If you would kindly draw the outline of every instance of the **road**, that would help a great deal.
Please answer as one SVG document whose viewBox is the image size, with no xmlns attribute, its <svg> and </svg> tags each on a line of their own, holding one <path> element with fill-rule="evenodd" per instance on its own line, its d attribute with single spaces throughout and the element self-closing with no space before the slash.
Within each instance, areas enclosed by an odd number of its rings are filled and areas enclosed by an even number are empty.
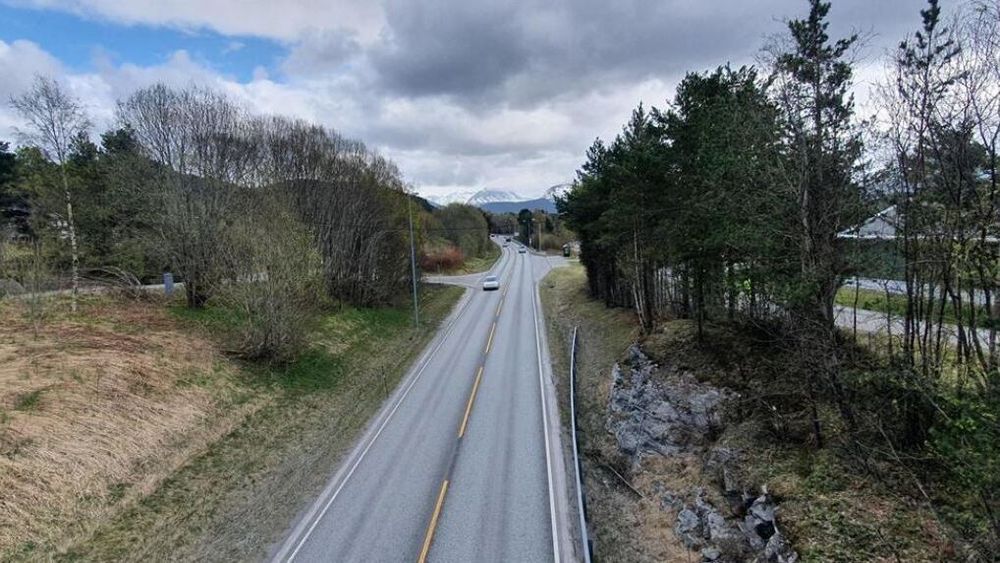
<svg viewBox="0 0 1000 563">
<path fill-rule="evenodd" d="M 306 510 L 274 553 L 274 561 L 561 561 L 573 558 L 568 530 L 568 506 L 555 399 L 537 294 L 537 283 L 550 267 L 549 258 L 517 253 L 513 244 L 505 250 L 491 272 L 501 275 L 500 291 L 482 292 L 478 275 L 441 280 L 470 287 L 455 310 L 315 502 Z"/>
<path fill-rule="evenodd" d="M 834 309 L 836 325 L 851 332 L 856 325 L 858 332 L 887 335 L 891 333 L 895 337 L 903 336 L 905 328 L 903 316 L 895 315 L 890 317 L 881 312 L 835 305 Z M 942 336 L 944 341 L 954 346 L 958 345 L 958 330 L 955 325 L 945 323 L 942 327 Z M 976 332 L 981 341 L 985 343 L 989 341 L 989 330 L 984 328 L 976 328 Z M 965 326 L 966 338 L 971 338 L 970 328 Z M 923 332 L 925 323 L 918 323 L 918 330 Z"/>
</svg>

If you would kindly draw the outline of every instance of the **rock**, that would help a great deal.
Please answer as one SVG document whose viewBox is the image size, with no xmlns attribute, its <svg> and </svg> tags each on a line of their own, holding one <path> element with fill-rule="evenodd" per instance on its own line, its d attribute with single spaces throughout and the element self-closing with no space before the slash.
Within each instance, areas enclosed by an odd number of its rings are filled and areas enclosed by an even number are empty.
<svg viewBox="0 0 1000 563">
<path fill-rule="evenodd" d="M 797 557 L 787 544 L 777 527 L 773 500 L 766 492 L 756 498 L 749 507 L 740 527 L 751 547 L 757 551 L 764 551 L 767 561 L 788 561 L 790 557 Z"/>
<path fill-rule="evenodd" d="M 708 453 L 706 457 L 704 466 L 705 472 L 715 477 L 723 491 L 734 491 L 742 489 L 736 474 L 734 466 L 739 462 L 739 453 L 732 449 L 727 447 L 713 447 Z"/>
<path fill-rule="evenodd" d="M 684 508 L 678 513 L 677 522 L 675 526 L 675 531 L 677 535 L 684 543 L 687 547 L 692 548 L 702 545 L 703 539 L 702 523 L 700 518 L 697 513 L 690 509 Z"/>
<path fill-rule="evenodd" d="M 774 563 L 796 563 L 798 559 L 797 553 L 792 549 L 779 531 L 775 530 L 775 532 L 768 541 L 764 549 L 764 556 L 767 561 Z"/>
<path fill-rule="evenodd" d="M 11 295 L 20 295 L 26 292 L 24 287 L 16 281 L 11 279 L 0 279 L 0 297 Z"/>
<path fill-rule="evenodd" d="M 703 561 L 707 561 L 711 562 L 719 560 L 723 554 L 719 548 L 712 546 L 701 549 L 701 553 Z"/>
<path fill-rule="evenodd" d="M 741 453 L 731 448 L 712 445 L 725 422 L 724 404 L 734 393 L 701 382 L 690 373 L 677 371 L 655 376 L 659 368 L 634 344 L 629 349 L 623 362 L 614 366 L 612 373 L 613 383 L 608 397 L 609 413 L 606 423 L 607 430 L 614 435 L 620 450 L 637 468 L 646 455 L 672 455 L 698 456 L 703 460 L 703 472 L 712 478 L 729 505 L 726 514 L 707 501 L 704 489 L 681 491 L 671 490 L 658 481 L 653 487 L 663 510 L 677 510 L 677 518 L 674 528 L 676 535 L 689 549 L 699 550 L 704 562 L 767 561 L 773 563 L 796 563 L 798 558 L 776 526 L 774 502 L 765 489 L 757 496 L 751 494 L 744 485 L 739 469 Z M 685 503 L 684 499 L 693 497 L 693 503 Z"/>
<path fill-rule="evenodd" d="M 685 451 L 696 451 L 706 447 L 722 424 L 722 405 L 729 393 L 700 382 L 691 373 L 673 374 L 660 381 L 655 381 L 651 377 L 658 367 L 634 345 L 628 350 L 625 365 L 615 365 L 612 372 L 613 383 L 609 398 L 610 415 L 606 427 L 615 437 L 622 452 L 636 465 L 644 454 L 672 455 Z"/>
</svg>

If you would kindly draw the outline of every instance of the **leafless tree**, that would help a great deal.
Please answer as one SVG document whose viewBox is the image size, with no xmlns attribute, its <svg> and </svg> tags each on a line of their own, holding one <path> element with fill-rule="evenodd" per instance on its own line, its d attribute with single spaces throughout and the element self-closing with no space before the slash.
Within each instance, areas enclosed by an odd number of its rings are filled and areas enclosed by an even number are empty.
<svg viewBox="0 0 1000 563">
<path fill-rule="evenodd" d="M 133 130 L 142 150 L 151 163 L 143 178 L 133 186 L 139 196 L 149 200 L 152 216 L 148 219 L 155 229 L 165 257 L 183 278 L 189 306 L 200 307 L 204 304 L 224 273 L 217 268 L 223 229 L 232 218 L 230 204 L 236 189 L 252 180 L 256 165 L 257 149 L 253 127 L 245 111 L 218 93 L 198 87 L 175 90 L 160 84 L 136 92 L 118 105 L 118 120 Z"/>
<path fill-rule="evenodd" d="M 19 132 L 26 142 L 37 145 L 47 157 L 58 165 L 66 212 L 64 228 L 70 245 L 72 268 L 71 273 L 72 293 L 71 306 L 74 313 L 77 308 L 79 277 L 79 256 L 71 190 L 66 168 L 73 141 L 78 135 L 86 134 L 91 124 L 79 101 L 63 89 L 59 83 L 49 77 L 37 76 L 31 88 L 23 94 L 11 98 L 10 104 L 28 124 L 28 130 Z"/>
</svg>

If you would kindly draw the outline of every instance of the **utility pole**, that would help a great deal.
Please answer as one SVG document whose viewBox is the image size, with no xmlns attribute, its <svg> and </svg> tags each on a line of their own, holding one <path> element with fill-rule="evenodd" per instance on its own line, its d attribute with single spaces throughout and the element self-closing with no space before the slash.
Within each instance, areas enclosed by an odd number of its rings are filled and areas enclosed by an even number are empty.
<svg viewBox="0 0 1000 563">
<path fill-rule="evenodd" d="M 416 271 L 415 252 L 415 245 L 412 215 L 412 197 L 408 196 L 408 220 L 409 226 L 411 269 L 412 282 L 414 326 L 416 329 L 419 325 L 418 289 L 417 285 L 418 283 Z"/>
</svg>

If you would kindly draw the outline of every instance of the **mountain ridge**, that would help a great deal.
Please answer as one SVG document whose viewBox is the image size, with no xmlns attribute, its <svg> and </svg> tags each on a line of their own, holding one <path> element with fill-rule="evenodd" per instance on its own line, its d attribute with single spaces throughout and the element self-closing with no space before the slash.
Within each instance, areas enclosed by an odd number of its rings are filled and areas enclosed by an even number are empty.
<svg viewBox="0 0 1000 563">
<path fill-rule="evenodd" d="M 547 188 L 541 197 L 532 198 L 523 196 L 512 191 L 494 189 L 466 190 L 454 192 L 441 196 L 429 196 L 424 198 L 433 205 L 441 207 L 454 203 L 458 203 L 475 206 L 492 213 L 516 213 L 523 209 L 535 210 L 539 209 L 549 213 L 556 213 L 555 199 L 563 194 L 570 188 L 572 184 L 565 183 L 553 185 Z"/>
</svg>

